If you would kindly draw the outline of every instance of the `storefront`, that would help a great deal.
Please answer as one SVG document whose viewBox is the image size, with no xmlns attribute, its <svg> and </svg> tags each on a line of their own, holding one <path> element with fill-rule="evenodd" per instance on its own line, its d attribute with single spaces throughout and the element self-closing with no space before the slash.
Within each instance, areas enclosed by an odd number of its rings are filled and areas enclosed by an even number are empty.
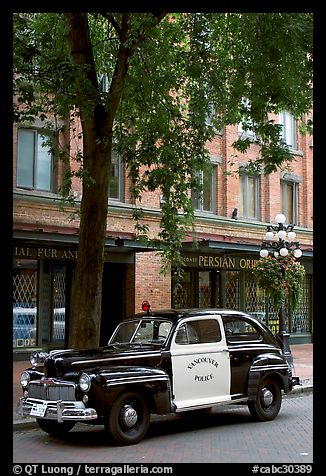
<svg viewBox="0 0 326 476">
<path fill-rule="evenodd" d="M 172 306 L 178 308 L 201 307 L 199 308 L 220 307 L 242 310 L 252 314 L 265 321 L 274 332 L 278 332 L 278 310 L 273 309 L 264 291 L 257 286 L 252 270 L 255 263 L 259 258 L 259 247 L 256 251 L 255 246 L 228 245 L 228 249 L 223 249 L 218 242 L 210 242 L 203 243 L 197 250 L 188 250 L 185 245 L 182 255 L 184 259 L 184 273 L 182 285 L 172 297 Z M 312 342 L 312 284 L 313 280 L 312 267 L 312 257 L 305 251 L 300 261 L 305 266 L 306 272 L 303 298 L 298 309 L 292 313 L 288 310 L 289 327 L 292 343 Z"/>
<path fill-rule="evenodd" d="M 32 349 L 48 350 L 52 348 L 63 348 L 68 346 L 69 313 L 71 288 L 77 255 L 78 235 L 63 235 L 52 233 L 15 231 L 13 247 L 13 344 L 14 358 L 19 359 L 26 358 Z M 201 308 L 220 307 L 243 310 L 257 316 L 268 324 L 274 332 L 278 332 L 277 310 L 273 309 L 264 292 L 256 284 L 252 269 L 259 256 L 258 246 L 234 244 L 222 244 L 212 241 L 201 243 L 198 249 L 186 244 L 182 251 L 184 262 L 184 277 L 182 285 L 171 299 L 172 307 L 179 308 L 197 307 Z M 144 271 L 139 266 L 149 269 L 149 262 L 145 260 L 136 268 L 135 252 L 152 251 L 130 238 L 111 237 L 105 240 L 105 260 L 103 278 L 103 289 L 100 345 L 105 344 L 117 323 L 135 311 L 135 277 L 143 275 Z M 313 329 L 312 288 L 313 279 L 312 256 L 304 251 L 300 262 L 305 266 L 306 272 L 303 298 L 299 308 L 293 313 L 288 313 L 291 343 L 311 342 Z"/>
<path fill-rule="evenodd" d="M 71 288 L 77 255 L 78 236 L 74 236 L 44 233 L 20 232 L 16 231 L 14 235 L 13 252 L 13 344 L 14 358 L 20 359 L 29 355 L 31 349 L 37 349 L 48 350 L 52 348 L 65 348 L 68 344 L 69 313 Z M 133 311 L 134 296 L 135 256 L 136 251 L 144 251 L 144 247 L 130 239 L 122 239 L 112 237 L 105 240 L 105 258 L 103 278 L 102 312 L 100 344 L 105 344 L 116 325 L 120 321 Z M 128 299 L 126 299 L 126 289 L 128 289 Z"/>
</svg>

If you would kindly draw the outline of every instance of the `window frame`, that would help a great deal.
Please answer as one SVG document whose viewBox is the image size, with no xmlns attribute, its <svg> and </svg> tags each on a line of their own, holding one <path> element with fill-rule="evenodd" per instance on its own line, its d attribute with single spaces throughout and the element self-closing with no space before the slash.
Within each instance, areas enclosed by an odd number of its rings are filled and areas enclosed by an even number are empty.
<svg viewBox="0 0 326 476">
<path fill-rule="evenodd" d="M 113 160 L 115 156 L 117 159 L 117 168 L 118 172 L 117 179 L 118 190 L 117 197 L 110 196 L 111 188 L 111 178 L 115 176 L 110 173 L 110 177 L 108 195 L 108 200 L 111 202 L 123 202 L 124 192 L 124 172 L 122 155 L 114 148 L 112 149 L 111 162 L 111 170 L 114 165 Z"/>
<path fill-rule="evenodd" d="M 205 125 L 212 128 L 215 135 L 223 136 L 223 128 L 217 128 L 216 123 L 215 125 L 217 113 L 215 105 L 211 102 L 209 102 L 208 107 L 208 112 L 205 117 Z"/>
<path fill-rule="evenodd" d="M 46 140 L 50 140 L 55 148 L 57 140 L 54 133 L 49 131 L 38 128 L 22 127 L 17 129 L 17 143 L 16 166 L 16 188 L 26 190 L 55 193 L 56 178 L 55 167 L 55 158 L 53 152 L 50 147 L 46 150 L 50 159 L 50 178 L 49 180 L 50 184 L 48 188 L 42 188 L 37 186 L 38 176 L 37 178 L 39 157 L 39 141 L 43 136 Z M 20 184 L 19 175 L 20 164 L 22 164 L 23 156 L 21 155 L 21 150 L 20 133 L 26 131 L 33 133 L 33 150 L 31 151 L 33 164 L 32 165 L 33 169 L 32 174 L 32 182 L 30 185 Z"/>
<path fill-rule="evenodd" d="M 259 176 L 254 175 L 243 172 L 240 171 L 239 177 L 240 183 L 239 181 L 240 189 L 240 199 L 242 202 L 242 207 L 240 201 L 239 210 L 239 216 L 243 218 L 255 220 L 259 220 L 260 214 L 260 197 L 259 180 Z M 250 205 L 249 207 L 250 201 L 250 196 L 249 179 L 254 179 L 254 202 L 255 212 L 254 216 L 249 216 Z"/>
<path fill-rule="evenodd" d="M 174 343 L 177 345 L 203 345 L 207 344 L 209 345 L 219 343 L 222 341 L 222 334 L 220 324 L 217 319 L 208 316 L 206 319 L 194 319 L 185 321 L 180 324 L 175 333 L 174 338 Z M 207 329 L 210 323 L 215 324 L 215 335 L 213 328 Z M 180 340 L 180 333 L 182 331 L 183 334 Z"/>
<path fill-rule="evenodd" d="M 216 213 L 217 206 L 216 199 L 216 180 L 217 164 L 212 162 L 211 163 L 211 170 L 203 170 L 198 173 L 200 183 L 203 189 L 201 194 L 196 191 L 192 191 L 191 195 L 193 207 L 195 212 L 214 214 Z M 210 173 L 210 205 L 209 209 L 204 209 L 204 203 L 205 201 L 203 195 L 205 180 L 204 174 Z"/>
<path fill-rule="evenodd" d="M 253 141 L 257 139 L 256 133 L 253 130 L 249 129 L 244 129 L 242 123 L 243 125 L 243 121 L 238 122 L 238 135 L 239 139 L 249 139 Z M 251 106 L 250 100 L 247 98 L 242 98 L 242 103 L 243 107 L 245 110 L 249 110 Z M 253 128 L 254 124 L 252 120 L 247 120 L 248 124 Z"/>
<path fill-rule="evenodd" d="M 246 319 L 242 317 L 238 316 L 223 316 L 223 324 L 227 342 L 229 344 L 237 344 L 242 343 L 247 344 L 260 342 L 260 343 L 265 341 L 264 336 L 258 326 Z M 234 333 L 235 326 L 238 325 L 238 329 Z M 253 333 L 251 329 L 255 330 Z M 240 330 L 242 326 L 243 330 Z M 233 329 L 231 332 L 231 327 Z"/>
<path fill-rule="evenodd" d="M 293 115 L 288 111 L 285 110 L 279 113 L 279 123 L 282 127 L 281 132 L 281 136 L 287 145 L 293 150 L 297 150 L 297 122 Z"/>
<path fill-rule="evenodd" d="M 281 210 L 282 212 L 287 218 L 290 224 L 297 224 L 298 220 L 299 212 L 298 207 L 299 199 L 299 183 L 291 180 L 282 179 L 280 180 Z M 284 187 L 288 188 L 291 187 L 292 189 L 292 210 L 293 220 L 290 219 L 291 214 L 289 212 L 288 193 L 284 193 Z M 286 197 L 286 200 L 283 199 Z"/>
<path fill-rule="evenodd" d="M 257 137 L 255 132 L 253 130 L 249 129 L 243 129 L 242 124 L 242 122 L 241 121 L 238 125 L 238 135 L 240 139 L 245 139 L 256 140 Z"/>
</svg>

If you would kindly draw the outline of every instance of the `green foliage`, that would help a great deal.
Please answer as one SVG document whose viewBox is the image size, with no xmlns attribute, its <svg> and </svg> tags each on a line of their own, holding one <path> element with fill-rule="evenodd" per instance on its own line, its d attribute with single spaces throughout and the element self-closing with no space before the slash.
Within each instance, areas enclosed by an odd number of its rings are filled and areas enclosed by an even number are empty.
<svg viewBox="0 0 326 476">
<path fill-rule="evenodd" d="M 251 167 L 262 168 L 266 174 L 273 172 L 293 157 L 281 138 L 279 125 L 267 122 L 267 114 L 289 109 L 301 122 L 312 107 L 312 15 L 308 13 L 173 13 L 166 15 L 154 28 L 156 16 L 151 13 L 87 13 L 91 39 L 90 54 L 94 61 L 97 84 L 91 84 L 88 74 L 91 63 L 75 65 L 70 59 L 64 13 L 14 13 L 14 67 L 15 121 L 32 120 L 37 117 L 70 117 L 72 110 L 77 117 L 82 111 L 84 119 L 94 117 L 99 109 L 108 120 L 103 142 L 114 140 L 123 156 L 132 181 L 134 198 L 140 201 L 144 192 L 159 189 L 164 198 L 160 238 L 164 245 L 165 255 L 170 261 L 176 256 L 185 232 L 191 227 L 193 215 L 190 190 L 201 188 L 196 177 L 209 163 L 207 144 L 214 134 L 214 129 L 242 121 L 256 133 L 256 142 L 260 147 L 260 155 Z M 122 48 L 130 52 L 127 75 L 119 86 L 118 105 L 114 104 L 111 88 L 120 62 Z M 92 180 L 79 153 L 80 168 L 77 173 L 86 187 Z M 233 145 L 243 153 L 250 147 L 251 139 L 239 140 Z M 206 120 L 213 104 L 217 112 L 213 128 Z M 99 79 L 105 73 L 109 89 L 101 91 Z M 136 232 L 144 236 L 148 230 L 136 219 Z M 69 197 L 69 179 L 63 189 Z M 244 106 L 243 97 L 249 102 Z"/>
<path fill-rule="evenodd" d="M 266 291 L 267 295 L 270 296 L 272 303 L 275 308 L 279 308 L 286 299 L 293 311 L 297 308 L 302 298 L 305 270 L 304 266 L 299 263 L 293 255 L 284 257 L 273 257 L 269 256 L 261 259 L 257 262 L 252 271 L 256 279 L 259 286 Z"/>
</svg>

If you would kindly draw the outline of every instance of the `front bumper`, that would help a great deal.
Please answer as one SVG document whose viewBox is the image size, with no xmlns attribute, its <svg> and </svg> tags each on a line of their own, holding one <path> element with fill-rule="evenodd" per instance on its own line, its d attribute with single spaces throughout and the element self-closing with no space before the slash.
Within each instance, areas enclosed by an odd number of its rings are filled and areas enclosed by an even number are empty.
<svg viewBox="0 0 326 476">
<path fill-rule="evenodd" d="M 27 398 L 21 397 L 18 404 L 17 413 L 23 417 L 32 417 L 50 420 L 55 420 L 59 422 L 68 421 L 74 421 L 78 422 L 94 420 L 98 418 L 96 410 L 92 408 L 88 408 L 80 401 L 65 401 L 61 400 L 53 401 L 44 400 L 33 398 Z"/>
<path fill-rule="evenodd" d="M 302 385 L 302 383 L 299 377 L 297 376 L 292 376 L 292 387 L 298 385 Z"/>
</svg>

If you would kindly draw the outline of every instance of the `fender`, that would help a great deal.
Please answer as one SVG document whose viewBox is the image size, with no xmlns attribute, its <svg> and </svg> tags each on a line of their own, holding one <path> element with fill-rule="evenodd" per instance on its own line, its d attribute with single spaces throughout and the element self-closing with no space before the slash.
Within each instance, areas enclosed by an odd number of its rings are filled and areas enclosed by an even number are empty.
<svg viewBox="0 0 326 476">
<path fill-rule="evenodd" d="M 152 413 L 163 414 L 171 413 L 172 401 L 171 385 L 169 375 L 162 369 L 147 367 L 118 366 L 102 370 L 96 373 L 93 377 L 93 389 L 91 398 L 96 398 L 96 400 L 106 407 L 112 404 L 118 395 L 123 391 L 138 391 L 146 395 L 150 404 Z"/>
<path fill-rule="evenodd" d="M 26 372 L 29 374 L 31 382 L 33 380 L 39 380 L 43 378 L 44 376 L 44 371 L 43 367 L 41 368 L 36 368 L 33 367 L 25 369 L 25 373 Z"/>
<path fill-rule="evenodd" d="M 289 367 L 283 356 L 275 353 L 264 353 L 256 357 L 253 361 L 249 371 L 248 384 L 248 400 L 254 400 L 257 398 L 257 394 L 259 387 L 259 383 L 260 379 L 268 375 L 272 375 L 278 379 L 281 387 L 285 392 L 289 392 L 291 388 L 291 370 L 289 373 Z"/>
</svg>

